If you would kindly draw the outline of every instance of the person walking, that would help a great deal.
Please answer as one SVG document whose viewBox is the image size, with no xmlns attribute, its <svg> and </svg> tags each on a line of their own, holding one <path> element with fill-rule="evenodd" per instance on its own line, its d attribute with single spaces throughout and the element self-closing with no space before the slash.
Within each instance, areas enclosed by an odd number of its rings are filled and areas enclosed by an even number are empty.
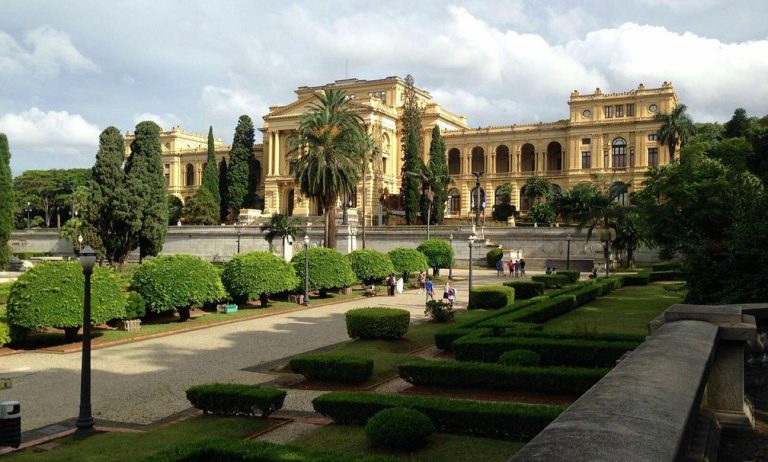
<svg viewBox="0 0 768 462">
<path fill-rule="evenodd" d="M 519 261 L 517 260 L 515 260 L 514 265 L 514 274 L 515 278 L 519 278 L 521 274 L 521 266 Z"/>
<path fill-rule="evenodd" d="M 514 263 L 512 259 L 510 259 L 508 263 L 509 276 L 512 277 L 514 273 L 517 262 L 515 259 Z"/>
<path fill-rule="evenodd" d="M 525 276 L 525 261 L 522 257 L 519 262 L 520 266 L 520 272 L 521 276 Z"/>
<path fill-rule="evenodd" d="M 423 293 L 425 291 L 426 285 L 426 281 L 427 275 L 426 277 L 426 272 L 422 271 L 421 271 L 419 275 L 419 284 L 418 282 L 419 288 L 419 294 Z"/>
<path fill-rule="evenodd" d="M 497 278 L 500 277 L 502 277 L 504 274 L 503 268 L 503 264 L 500 259 L 499 261 L 496 262 Z"/>
<path fill-rule="evenodd" d="M 433 283 L 431 278 L 427 278 L 425 285 L 425 287 L 426 293 L 430 300 L 434 300 L 434 292 Z"/>
</svg>

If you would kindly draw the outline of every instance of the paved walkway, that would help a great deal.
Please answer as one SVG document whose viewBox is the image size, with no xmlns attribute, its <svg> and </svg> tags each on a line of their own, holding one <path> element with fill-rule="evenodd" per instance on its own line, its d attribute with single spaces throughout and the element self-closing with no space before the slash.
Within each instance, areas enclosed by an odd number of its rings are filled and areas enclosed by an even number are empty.
<svg viewBox="0 0 768 462">
<path fill-rule="evenodd" d="M 201 383 L 220 382 L 261 383 L 272 380 L 274 376 L 253 371 L 260 365 L 347 340 L 344 313 L 352 308 L 367 306 L 385 306 L 410 309 L 413 321 L 423 319 L 424 295 L 413 291 L 394 297 L 379 297 L 342 303 L 261 318 L 95 350 L 92 354 L 92 399 L 94 418 L 125 423 L 147 424 L 190 407 L 183 392 L 190 386 Z M 0 377 L 13 377 L 13 389 L 0 391 L 0 401 L 15 399 L 22 402 L 22 426 L 24 431 L 57 423 L 77 416 L 79 400 L 81 353 L 57 354 L 37 352 L 25 352 L 0 358 Z M 285 405 L 289 409 L 304 410 L 315 392 L 292 395 Z M 475 284 L 497 282 L 495 271 L 475 270 Z M 466 300 L 466 280 L 456 283 L 460 304 Z M 454 276 L 466 276 L 466 270 L 455 270 Z M 436 292 L 441 292 L 443 287 L 436 287 Z"/>
</svg>

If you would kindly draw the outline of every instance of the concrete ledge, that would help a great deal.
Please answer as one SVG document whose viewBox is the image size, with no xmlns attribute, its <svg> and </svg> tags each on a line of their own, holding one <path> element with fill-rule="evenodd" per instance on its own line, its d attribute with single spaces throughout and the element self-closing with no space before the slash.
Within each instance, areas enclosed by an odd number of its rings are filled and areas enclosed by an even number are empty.
<svg viewBox="0 0 768 462">
<path fill-rule="evenodd" d="M 717 344 L 718 326 L 707 322 L 694 320 L 683 320 L 662 325 L 654 335 L 626 357 L 623 361 L 513 457 L 510 461 L 675 461 L 686 451 L 686 441 L 697 419 L 702 392 L 707 381 L 709 365 Z"/>
</svg>

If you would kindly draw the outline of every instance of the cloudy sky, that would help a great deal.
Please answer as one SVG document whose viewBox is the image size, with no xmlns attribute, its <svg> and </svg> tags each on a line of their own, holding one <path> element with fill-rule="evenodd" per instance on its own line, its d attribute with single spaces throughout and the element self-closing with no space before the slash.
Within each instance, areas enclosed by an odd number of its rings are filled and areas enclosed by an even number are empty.
<svg viewBox="0 0 768 462">
<path fill-rule="evenodd" d="M 321 84 L 348 77 L 370 79 L 409 74 L 449 110 L 467 115 L 471 126 L 559 120 L 566 117 L 569 91 L 627 91 L 641 82 L 650 87 L 670 79 L 697 121 L 727 120 L 735 107 L 745 107 L 750 114 L 768 114 L 768 0 L 641 0 L 605 1 L 475 0 L 470 2 L 414 1 L 171 1 L 70 1 L 0 0 L 0 131 L 9 135 L 14 174 L 33 168 L 83 167 L 92 165 L 100 131 L 110 125 L 130 131 L 139 120 L 153 119 L 166 129 L 174 125 L 202 133 L 210 125 L 229 144 L 238 115 L 248 113 L 259 125 L 269 106 L 293 102 L 296 86 Z"/>
</svg>

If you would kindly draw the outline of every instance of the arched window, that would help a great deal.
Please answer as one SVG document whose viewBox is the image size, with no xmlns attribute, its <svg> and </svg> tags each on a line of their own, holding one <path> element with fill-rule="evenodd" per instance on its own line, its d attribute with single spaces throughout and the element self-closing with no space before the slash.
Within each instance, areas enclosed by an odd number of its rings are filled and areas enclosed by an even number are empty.
<svg viewBox="0 0 768 462">
<path fill-rule="evenodd" d="M 454 188 L 448 192 L 448 214 L 452 215 L 455 214 L 457 215 L 460 214 L 461 208 L 461 198 L 460 194 L 458 190 Z"/>
<path fill-rule="evenodd" d="M 627 145 L 626 141 L 622 138 L 616 138 L 612 144 L 612 168 L 625 168 L 627 165 Z"/>
<path fill-rule="evenodd" d="M 478 190 L 477 186 L 471 191 L 470 202 L 470 210 L 474 212 L 477 210 Z M 484 190 L 481 187 L 479 190 L 480 210 L 484 210 L 486 206 L 486 198 Z"/>
<path fill-rule="evenodd" d="M 193 165 L 191 164 L 187 164 L 185 168 L 185 186 L 194 186 L 195 184 L 195 170 Z"/>
<path fill-rule="evenodd" d="M 471 172 L 485 172 L 485 159 L 484 148 L 477 146 L 472 149 L 471 154 Z"/>
<path fill-rule="evenodd" d="M 288 216 L 292 216 L 293 214 L 295 203 L 295 190 L 291 189 L 288 193 L 287 195 L 286 206 L 286 211 Z"/>
<path fill-rule="evenodd" d="M 509 148 L 505 145 L 501 145 L 496 148 L 495 173 L 509 173 L 510 169 Z"/>
<path fill-rule="evenodd" d="M 547 147 L 547 171 L 558 171 L 562 170 L 563 165 L 562 158 L 562 148 L 559 142 L 554 142 L 549 143 Z"/>
<path fill-rule="evenodd" d="M 614 201 L 623 206 L 626 206 L 628 203 L 628 184 L 621 182 L 614 182 L 610 188 L 611 195 Z"/>
<path fill-rule="evenodd" d="M 508 186 L 499 186 L 494 193 L 494 205 L 498 205 L 510 202 L 510 191 Z"/>
<path fill-rule="evenodd" d="M 459 149 L 454 148 L 448 151 L 448 163 L 449 175 L 457 175 L 461 174 L 461 157 Z"/>
<path fill-rule="evenodd" d="M 529 143 L 527 143 L 522 146 L 521 150 L 520 169 L 521 172 L 531 172 L 535 171 L 535 149 L 533 145 Z"/>
</svg>

